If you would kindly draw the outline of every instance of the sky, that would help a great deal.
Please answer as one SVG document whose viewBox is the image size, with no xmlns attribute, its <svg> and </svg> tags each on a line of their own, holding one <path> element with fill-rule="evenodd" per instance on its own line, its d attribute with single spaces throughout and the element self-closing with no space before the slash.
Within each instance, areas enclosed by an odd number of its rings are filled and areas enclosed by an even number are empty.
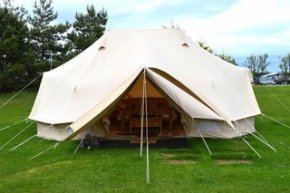
<svg viewBox="0 0 290 193">
<path fill-rule="evenodd" d="M 270 57 L 271 65 L 268 70 L 277 72 L 280 58 L 290 52 L 290 0 L 185 0 L 66 0 L 53 0 L 54 9 L 59 13 L 56 22 L 74 21 L 74 16 L 76 12 L 84 13 L 87 5 L 93 4 L 97 10 L 103 9 L 107 10 L 109 19 L 107 25 L 107 29 L 151 29 L 160 28 L 163 26 L 177 25 L 194 41 L 204 41 L 218 53 L 225 53 L 234 57 L 240 65 L 242 64 L 247 56 L 267 53 Z M 22 5 L 31 12 L 33 6 L 34 0 L 14 0 L 13 5 Z"/>
</svg>

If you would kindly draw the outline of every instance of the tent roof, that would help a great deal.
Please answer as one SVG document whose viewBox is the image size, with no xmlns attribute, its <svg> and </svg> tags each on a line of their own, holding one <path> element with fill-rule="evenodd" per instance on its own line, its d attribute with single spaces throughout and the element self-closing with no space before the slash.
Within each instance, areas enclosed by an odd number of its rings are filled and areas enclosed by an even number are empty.
<svg viewBox="0 0 290 193">
<path fill-rule="evenodd" d="M 186 107 L 195 100 L 207 107 L 211 112 L 225 120 L 236 120 L 260 114 L 260 110 L 256 101 L 250 82 L 251 78 L 247 69 L 241 68 L 228 63 L 209 53 L 188 39 L 180 29 L 161 29 L 159 30 L 126 30 L 106 31 L 104 35 L 97 41 L 84 51 L 69 61 L 57 68 L 44 74 L 37 97 L 29 118 L 38 121 L 52 124 L 67 123 L 74 122 L 93 109 L 98 105 L 104 105 L 104 107 L 118 98 L 132 83 L 138 75 L 144 68 L 151 69 L 151 76 L 154 76 L 153 81 L 166 81 L 164 90 L 171 88 L 180 90 L 181 94 L 191 99 L 183 106 Z M 111 94 L 120 89 L 120 87 L 124 88 L 119 93 Z M 105 104 L 104 101 L 110 101 Z M 208 118 L 211 118 L 208 113 Z"/>
</svg>

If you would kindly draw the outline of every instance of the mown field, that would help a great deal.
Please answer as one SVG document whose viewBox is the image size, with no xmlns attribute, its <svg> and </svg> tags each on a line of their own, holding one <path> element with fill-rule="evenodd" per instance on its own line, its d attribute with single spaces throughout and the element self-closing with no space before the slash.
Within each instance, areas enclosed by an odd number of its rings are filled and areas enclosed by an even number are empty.
<svg viewBox="0 0 290 193">
<path fill-rule="evenodd" d="M 240 139 L 223 140 L 209 139 L 207 141 L 214 155 L 209 155 L 201 139 L 190 139 L 188 148 L 151 148 L 150 155 L 151 184 L 146 184 L 146 157 L 139 158 L 139 148 L 118 148 L 91 150 L 80 150 L 75 154 L 73 154 L 78 142 L 69 142 L 61 144 L 56 148 L 32 160 L 28 159 L 51 146 L 56 142 L 34 138 L 26 144 L 13 151 L 10 149 L 36 133 L 36 127 L 34 123 L 6 146 L 0 150 L 0 193 L 49 192 L 55 193 L 72 192 L 88 193 L 93 192 L 122 192 L 126 193 L 133 192 L 174 192 L 179 193 L 184 192 L 208 192 L 235 193 L 240 192 L 263 193 L 273 192 L 275 193 L 290 192 L 290 129 L 259 115 L 256 119 L 256 128 L 278 151 L 274 152 L 251 135 L 247 136 L 249 143 L 258 151 L 262 158 L 260 158 Z M 254 88 L 262 112 L 290 126 L 290 86 L 258 86 Z M 32 92 L 25 92 L 0 110 L 0 128 L 14 123 L 27 117 L 31 109 L 36 93 Z M 0 132 L 0 147 L 24 128 L 29 122 L 24 122 Z M 8 94 L 0 94 L 0 104 L 10 97 L 13 93 Z"/>
</svg>

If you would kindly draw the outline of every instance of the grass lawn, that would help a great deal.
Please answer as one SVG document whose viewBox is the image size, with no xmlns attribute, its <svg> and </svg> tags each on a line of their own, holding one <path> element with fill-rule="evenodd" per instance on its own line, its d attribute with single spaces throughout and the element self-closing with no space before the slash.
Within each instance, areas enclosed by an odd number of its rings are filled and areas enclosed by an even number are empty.
<svg viewBox="0 0 290 193">
<path fill-rule="evenodd" d="M 14 151 L 10 151 L 11 148 L 36 133 L 35 123 L 0 151 L 0 192 L 10 193 L 25 192 L 78 192 L 82 193 L 93 192 L 122 192 L 126 193 L 133 192 L 185 192 L 206 192 L 235 193 L 240 192 L 263 193 L 274 192 L 272 193 L 290 192 L 290 130 L 264 117 L 265 118 L 256 118 L 256 129 L 277 149 L 276 153 L 250 135 L 246 138 L 254 148 L 261 154 L 262 158 L 257 157 L 249 147 L 240 139 L 225 140 L 207 139 L 208 144 L 213 152 L 213 156 L 209 155 L 201 139 L 190 139 L 188 148 L 171 149 L 163 148 L 151 148 L 150 155 L 151 184 L 147 185 L 145 180 L 146 168 L 146 158 L 139 158 L 139 148 L 87 150 L 79 150 L 76 154 L 72 154 L 79 143 L 74 141 L 61 144 L 56 148 L 32 160 L 27 159 L 50 147 L 56 142 L 35 138 Z M 290 126 L 290 86 L 258 86 L 254 88 L 262 112 Z M 35 92 L 25 92 L 19 96 L 5 107 L 0 110 L 0 128 L 13 123 L 28 116 L 36 94 Z M 18 125 L 0 132 L 0 147 L 13 136 L 29 123 L 23 122 Z M 13 94 L 0 94 L 0 105 Z"/>
</svg>

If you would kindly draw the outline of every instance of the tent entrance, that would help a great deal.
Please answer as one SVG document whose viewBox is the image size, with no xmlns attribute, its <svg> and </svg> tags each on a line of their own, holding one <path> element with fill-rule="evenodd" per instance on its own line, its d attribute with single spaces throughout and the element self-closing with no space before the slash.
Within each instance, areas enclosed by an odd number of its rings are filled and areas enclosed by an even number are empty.
<svg viewBox="0 0 290 193">
<path fill-rule="evenodd" d="M 141 116 L 142 90 L 143 78 L 141 74 L 132 87 L 125 96 L 106 117 L 107 121 L 109 124 L 108 134 L 108 138 L 127 138 L 131 139 L 140 137 L 141 128 Z M 185 132 L 181 123 L 181 116 L 166 99 L 148 80 L 147 83 L 147 99 L 148 121 L 148 131 L 149 137 L 154 138 L 175 138 L 186 137 Z M 143 130 L 145 135 L 145 128 L 144 130 Z"/>
<path fill-rule="evenodd" d="M 164 98 L 148 98 L 148 131 L 149 137 L 159 138 L 178 137 L 185 137 L 185 133 L 180 120 L 181 120 L 180 115 Z M 108 137 L 114 138 L 117 137 L 122 137 L 129 138 L 140 137 L 141 117 L 141 98 L 134 98 L 130 99 L 125 99 L 121 101 L 117 108 L 116 107 L 108 117 L 110 124 L 109 132 Z M 143 131 L 145 135 L 145 130 L 143 130 Z"/>
</svg>

